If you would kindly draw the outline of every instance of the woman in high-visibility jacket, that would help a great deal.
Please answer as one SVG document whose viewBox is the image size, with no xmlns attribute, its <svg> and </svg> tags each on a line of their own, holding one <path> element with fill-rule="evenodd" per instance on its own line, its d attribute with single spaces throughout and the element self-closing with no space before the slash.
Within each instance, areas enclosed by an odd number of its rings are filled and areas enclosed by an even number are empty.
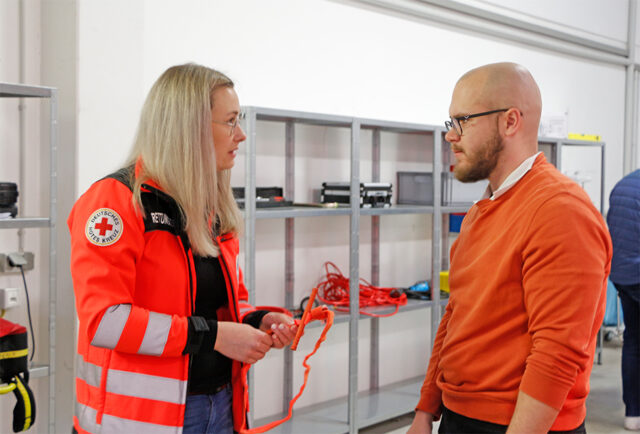
<svg viewBox="0 0 640 434">
<path fill-rule="evenodd" d="M 192 432 L 230 433 L 245 428 L 248 397 L 241 374 L 242 366 L 260 360 L 270 348 L 281 348 L 290 343 L 297 329 L 292 319 L 285 314 L 255 309 L 247 303 L 248 295 L 237 263 L 241 217 L 230 188 L 230 173 L 239 144 L 247 138 L 238 123 L 241 114 L 238 99 L 231 80 L 220 72 L 193 63 L 169 68 L 154 84 L 144 104 L 132 153 L 125 168 L 94 183 L 77 201 L 68 219 L 72 242 L 71 266 L 79 323 L 74 429 L 80 433 L 135 432 L 183 433 Z"/>
</svg>

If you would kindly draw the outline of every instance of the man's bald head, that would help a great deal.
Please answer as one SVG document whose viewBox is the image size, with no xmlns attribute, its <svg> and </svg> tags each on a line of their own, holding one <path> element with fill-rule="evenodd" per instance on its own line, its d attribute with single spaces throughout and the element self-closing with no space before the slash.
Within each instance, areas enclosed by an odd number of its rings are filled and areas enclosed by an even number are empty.
<svg viewBox="0 0 640 434">
<path fill-rule="evenodd" d="M 534 134 L 536 138 L 540 121 L 542 101 L 540 91 L 534 79 L 528 70 L 522 66 L 514 63 L 505 62 L 485 65 L 471 70 L 463 75 L 458 81 L 456 88 L 461 86 L 473 89 L 473 97 L 476 102 L 485 106 L 487 110 L 516 107 L 523 113 L 525 132 L 528 135 Z"/>
</svg>

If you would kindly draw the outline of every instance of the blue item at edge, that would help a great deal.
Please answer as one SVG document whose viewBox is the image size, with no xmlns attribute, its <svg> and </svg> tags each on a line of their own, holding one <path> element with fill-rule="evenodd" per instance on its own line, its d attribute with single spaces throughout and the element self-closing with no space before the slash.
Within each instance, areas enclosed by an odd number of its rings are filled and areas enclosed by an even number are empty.
<svg viewBox="0 0 640 434">
<path fill-rule="evenodd" d="M 617 291 L 613 283 L 609 279 L 608 281 L 607 291 L 606 298 L 606 309 L 604 318 L 603 323 L 604 326 L 617 326 L 623 323 L 623 313 L 621 308 L 619 311 L 619 323 L 618 320 L 617 314 L 619 307 L 618 296 Z"/>
<path fill-rule="evenodd" d="M 422 281 L 415 284 L 408 288 L 410 290 L 416 292 L 427 292 L 430 290 L 429 283 L 428 281 Z"/>
<path fill-rule="evenodd" d="M 464 218 L 465 214 L 460 214 L 452 213 L 454 214 L 449 214 L 449 230 L 450 232 L 459 233 L 460 231 L 461 225 Z"/>
</svg>

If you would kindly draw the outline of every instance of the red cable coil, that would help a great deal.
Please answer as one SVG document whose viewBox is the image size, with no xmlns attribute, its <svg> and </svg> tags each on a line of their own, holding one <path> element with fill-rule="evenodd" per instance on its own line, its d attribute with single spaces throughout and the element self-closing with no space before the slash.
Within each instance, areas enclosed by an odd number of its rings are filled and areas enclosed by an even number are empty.
<svg viewBox="0 0 640 434">
<path fill-rule="evenodd" d="M 383 287 L 377 287 L 360 277 L 359 292 L 359 305 L 361 314 L 376 317 L 386 317 L 391 316 L 398 312 L 400 306 L 407 304 L 407 299 L 406 295 L 395 288 Z M 343 312 L 349 312 L 349 278 L 344 276 L 336 265 L 331 262 L 325 262 L 324 266 L 326 273 L 326 279 L 318 285 L 318 298 L 324 303 L 336 306 L 336 310 Z M 363 308 L 379 306 L 388 306 L 395 305 L 394 312 L 383 314 L 378 314 L 372 313 L 362 310 Z M 329 267 L 332 267 L 334 271 L 330 271 Z"/>
</svg>

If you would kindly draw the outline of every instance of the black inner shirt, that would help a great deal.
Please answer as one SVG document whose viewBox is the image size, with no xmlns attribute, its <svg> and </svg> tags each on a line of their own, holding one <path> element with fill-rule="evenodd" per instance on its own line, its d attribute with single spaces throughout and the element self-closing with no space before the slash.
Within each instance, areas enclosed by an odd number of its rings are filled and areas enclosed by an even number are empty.
<svg viewBox="0 0 640 434">
<path fill-rule="evenodd" d="M 212 257 L 200 257 L 194 255 L 194 262 L 196 273 L 197 285 L 194 315 L 203 317 L 207 320 L 217 320 L 216 310 L 228 304 L 227 290 L 219 259 Z M 212 345 L 208 347 L 203 345 L 197 353 L 191 354 L 191 362 L 188 389 L 188 394 L 212 394 L 221 386 L 230 382 L 232 362 L 229 358 L 214 350 Z"/>
</svg>

